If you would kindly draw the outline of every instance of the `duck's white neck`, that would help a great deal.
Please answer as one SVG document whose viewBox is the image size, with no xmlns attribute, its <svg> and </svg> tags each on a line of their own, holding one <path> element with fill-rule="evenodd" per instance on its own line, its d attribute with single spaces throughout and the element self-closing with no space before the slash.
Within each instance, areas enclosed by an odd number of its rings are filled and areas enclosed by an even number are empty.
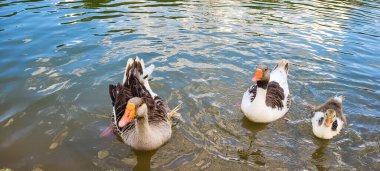
<svg viewBox="0 0 380 171">
<path fill-rule="evenodd" d="M 256 99 L 266 99 L 267 89 L 262 89 L 264 88 L 257 87 L 257 88 L 256 98 L 254 99 L 258 98 Z"/>
</svg>

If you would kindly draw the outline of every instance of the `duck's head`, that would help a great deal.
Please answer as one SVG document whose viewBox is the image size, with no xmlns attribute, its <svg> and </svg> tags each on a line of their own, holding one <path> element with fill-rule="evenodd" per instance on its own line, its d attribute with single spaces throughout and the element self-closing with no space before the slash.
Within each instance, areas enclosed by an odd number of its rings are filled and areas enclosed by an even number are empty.
<svg viewBox="0 0 380 171">
<path fill-rule="evenodd" d="M 125 126 L 130 122 L 137 118 L 138 119 L 147 117 L 147 107 L 146 105 L 140 97 L 134 97 L 130 99 L 129 99 L 125 109 L 125 111 L 123 115 L 120 120 L 119 119 L 118 125 L 120 128 Z"/>
<path fill-rule="evenodd" d="M 324 123 L 326 127 L 330 127 L 330 126 L 335 119 L 336 115 L 336 111 L 332 109 L 328 109 L 325 113 L 325 119 Z"/>
<path fill-rule="evenodd" d="M 253 83 L 254 82 L 261 81 L 269 81 L 270 77 L 270 72 L 269 68 L 265 65 L 261 65 L 257 66 L 254 74 L 252 78 Z"/>
</svg>

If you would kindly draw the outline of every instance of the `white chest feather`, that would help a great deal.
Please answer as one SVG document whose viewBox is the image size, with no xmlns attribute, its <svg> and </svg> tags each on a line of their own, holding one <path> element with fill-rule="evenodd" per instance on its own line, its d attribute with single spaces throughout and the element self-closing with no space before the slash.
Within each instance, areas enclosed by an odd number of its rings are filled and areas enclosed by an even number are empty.
<svg viewBox="0 0 380 171">
<path fill-rule="evenodd" d="M 161 123 L 151 124 L 146 124 L 142 125 L 136 124 L 136 128 L 127 133 L 126 144 L 137 150 L 153 150 L 158 148 L 162 145 L 168 141 L 171 136 L 171 127 L 169 122 L 159 122 Z"/>
</svg>

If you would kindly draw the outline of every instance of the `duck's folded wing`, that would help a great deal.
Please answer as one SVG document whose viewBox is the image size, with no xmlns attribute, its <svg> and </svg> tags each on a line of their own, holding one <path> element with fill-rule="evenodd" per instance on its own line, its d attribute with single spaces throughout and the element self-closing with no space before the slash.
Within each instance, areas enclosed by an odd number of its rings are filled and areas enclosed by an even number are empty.
<svg viewBox="0 0 380 171">
<path fill-rule="evenodd" d="M 275 108 L 280 109 L 280 110 L 284 107 L 283 102 L 284 98 L 285 100 L 284 90 L 279 84 L 278 82 L 272 81 L 270 82 L 269 83 L 267 88 L 266 101 L 266 105 L 274 109 Z"/>
</svg>

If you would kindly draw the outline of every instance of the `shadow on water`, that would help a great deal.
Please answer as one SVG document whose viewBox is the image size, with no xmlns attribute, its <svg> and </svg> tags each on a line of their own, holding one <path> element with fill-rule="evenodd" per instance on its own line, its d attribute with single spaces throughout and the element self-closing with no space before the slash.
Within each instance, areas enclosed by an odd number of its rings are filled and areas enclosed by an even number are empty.
<svg viewBox="0 0 380 171">
<path fill-rule="evenodd" d="M 256 150 L 253 150 L 252 148 L 257 138 L 257 134 L 263 130 L 266 129 L 268 124 L 258 123 L 251 122 L 250 120 L 245 117 L 243 117 L 241 123 L 242 123 L 242 127 L 250 131 L 252 133 L 248 136 L 250 141 L 249 146 L 247 149 L 242 149 L 238 150 L 238 154 L 241 160 L 249 160 L 249 158 L 253 158 L 252 159 L 255 164 L 262 165 L 262 166 L 266 164 L 265 159 L 265 157 L 262 151 L 256 147 Z"/>
<path fill-rule="evenodd" d="M 328 140 L 315 140 L 315 144 L 319 147 L 312 153 L 312 162 L 316 167 L 319 170 L 327 170 L 328 168 L 327 169 L 325 162 L 326 164 L 326 160 L 328 157 L 326 151 L 330 141 Z"/>
<path fill-rule="evenodd" d="M 151 170 L 150 165 L 151 167 L 151 159 L 154 154 L 159 150 L 157 148 L 156 150 L 148 151 L 140 151 L 132 150 L 136 156 L 137 162 L 133 169 L 135 171 L 146 171 Z M 119 141 L 120 143 L 124 143 L 120 136 L 117 135 L 113 133 L 110 133 L 106 136 L 108 137 L 115 140 Z M 129 146 L 128 148 L 130 148 Z"/>
<path fill-rule="evenodd" d="M 105 6 L 105 4 L 106 4 L 112 1 L 113 0 L 82 0 L 83 4 L 82 8 L 86 8 L 90 9 L 97 8 Z"/>
<path fill-rule="evenodd" d="M 152 169 L 150 169 L 151 163 L 151 159 L 153 155 L 158 151 L 156 150 L 152 151 L 134 151 L 135 154 L 137 158 L 137 163 L 133 169 L 135 171 L 147 171 Z"/>
<path fill-rule="evenodd" d="M 261 131 L 265 129 L 266 129 L 268 124 L 266 123 L 255 123 L 251 121 L 247 118 L 244 116 L 242 119 L 241 124 L 242 122 L 242 127 L 250 131 L 252 133 L 249 136 L 249 138 L 253 141 L 257 139 L 256 135 Z"/>
</svg>

